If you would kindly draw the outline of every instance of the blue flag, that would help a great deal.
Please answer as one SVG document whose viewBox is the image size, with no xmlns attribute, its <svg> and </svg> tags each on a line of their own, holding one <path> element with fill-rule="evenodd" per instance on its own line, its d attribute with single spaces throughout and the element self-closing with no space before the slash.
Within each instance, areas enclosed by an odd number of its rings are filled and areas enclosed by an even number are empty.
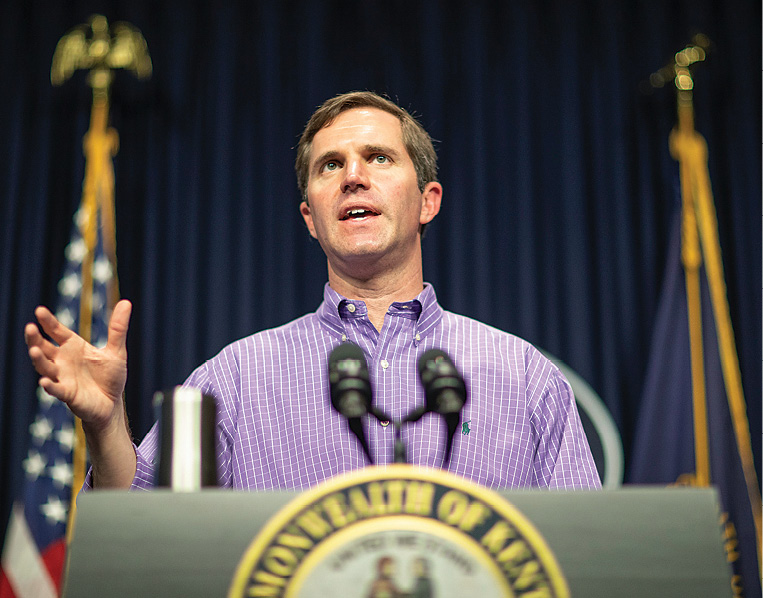
<svg viewBox="0 0 763 598">
<path fill-rule="evenodd" d="M 634 443 L 630 481 L 634 483 L 663 484 L 683 483 L 690 481 L 695 471 L 695 456 L 688 314 L 685 276 L 681 260 L 681 217 L 680 210 L 672 229 L 667 267 L 664 280 Z M 716 328 L 706 277 L 701 268 L 701 302 L 710 468 L 710 483 L 718 488 L 720 495 L 719 532 L 733 573 L 729 595 L 751 598 L 761 595 L 755 522 L 753 508 L 760 509 L 757 482 L 758 506 L 754 507 L 749 494 L 725 389 L 718 347 Z"/>
</svg>

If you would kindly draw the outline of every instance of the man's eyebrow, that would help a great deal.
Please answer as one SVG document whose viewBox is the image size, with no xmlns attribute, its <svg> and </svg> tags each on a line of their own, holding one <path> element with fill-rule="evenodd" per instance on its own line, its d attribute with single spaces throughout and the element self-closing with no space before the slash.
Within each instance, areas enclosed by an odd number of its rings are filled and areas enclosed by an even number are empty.
<svg viewBox="0 0 763 598">
<path fill-rule="evenodd" d="M 401 155 L 396 150 L 388 146 L 372 145 L 367 145 L 363 148 L 366 153 L 376 154 L 379 153 L 387 155 L 397 161 Z"/>
</svg>

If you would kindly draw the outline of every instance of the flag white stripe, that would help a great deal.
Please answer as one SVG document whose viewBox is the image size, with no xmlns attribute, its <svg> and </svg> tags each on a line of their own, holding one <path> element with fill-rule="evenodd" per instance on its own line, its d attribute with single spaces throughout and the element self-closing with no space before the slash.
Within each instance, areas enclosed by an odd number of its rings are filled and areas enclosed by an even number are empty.
<svg viewBox="0 0 763 598">
<path fill-rule="evenodd" d="M 2 566 L 12 586 L 17 598 L 57 598 L 57 590 L 44 564 L 35 542 L 28 527 L 24 512 L 23 505 L 16 503 L 12 512 L 9 525 L 2 557 Z"/>
</svg>

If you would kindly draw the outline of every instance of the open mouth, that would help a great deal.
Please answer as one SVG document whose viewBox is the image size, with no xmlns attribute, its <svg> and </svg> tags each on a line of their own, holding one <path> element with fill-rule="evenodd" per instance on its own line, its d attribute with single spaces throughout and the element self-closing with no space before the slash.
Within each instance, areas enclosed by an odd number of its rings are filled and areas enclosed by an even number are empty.
<svg viewBox="0 0 763 598">
<path fill-rule="evenodd" d="M 366 218 L 379 215 L 379 213 L 369 209 L 363 208 L 349 208 L 344 214 L 344 215 L 339 219 L 343 221 L 350 220 L 358 220 Z"/>
</svg>

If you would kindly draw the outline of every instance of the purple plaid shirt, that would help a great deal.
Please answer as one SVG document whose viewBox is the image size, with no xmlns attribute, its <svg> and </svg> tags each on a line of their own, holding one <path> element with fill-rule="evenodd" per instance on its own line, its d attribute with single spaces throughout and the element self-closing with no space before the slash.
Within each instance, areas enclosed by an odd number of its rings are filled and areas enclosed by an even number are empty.
<svg viewBox="0 0 763 598">
<path fill-rule="evenodd" d="M 428 349 L 439 348 L 448 354 L 465 378 L 469 398 L 462 414 L 463 428 L 456 433 L 449 470 L 482 485 L 495 488 L 541 487 L 554 488 L 599 488 L 600 482 L 570 388 L 560 371 L 529 343 L 477 321 L 445 311 L 438 305 L 433 287 L 428 284 L 415 300 L 390 305 L 381 333 L 370 322 L 364 302 L 345 299 L 327 285 L 318 310 L 278 328 L 263 331 L 233 343 L 193 372 L 184 385 L 200 388 L 218 399 L 218 466 L 222 485 L 254 490 L 307 488 L 338 474 L 366 466 L 361 447 L 341 416 L 332 408 L 328 394 L 327 361 L 330 351 L 346 339 L 358 344 L 366 355 L 374 396 L 374 404 L 397 420 L 425 401 L 416 366 L 418 357 Z M 412 464 L 441 467 L 445 444 L 445 427 L 440 417 L 431 413 L 402 429 Z M 368 417 L 364 429 L 376 464 L 387 464 L 393 460 L 394 429 Z M 152 486 L 153 464 L 157 450 L 156 425 L 137 449 L 137 470 L 132 489 L 147 489 Z"/>
</svg>

